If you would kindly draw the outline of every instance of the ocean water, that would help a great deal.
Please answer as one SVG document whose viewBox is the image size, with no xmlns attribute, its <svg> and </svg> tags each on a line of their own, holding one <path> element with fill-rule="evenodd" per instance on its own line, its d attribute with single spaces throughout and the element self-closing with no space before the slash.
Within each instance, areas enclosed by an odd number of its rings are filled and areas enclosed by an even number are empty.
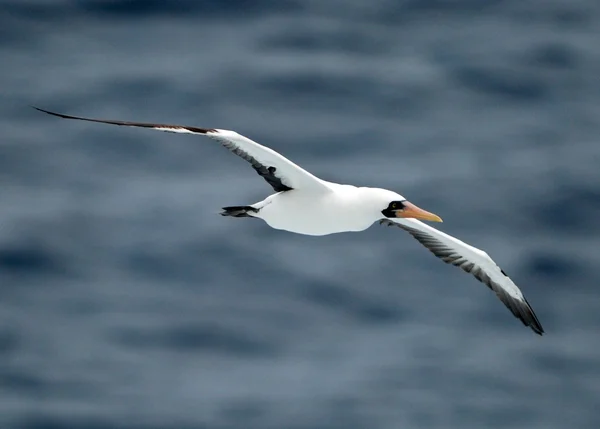
<svg viewBox="0 0 600 429">
<path fill-rule="evenodd" d="M 597 429 L 600 425 L 600 3 L 592 1 L 344 0 L 276 1 L 0 0 L 0 429 L 267 429 L 460 428 Z M 232 129 L 270 146 L 325 180 L 394 189 L 420 206 L 445 218 L 439 228 L 487 251 L 523 290 L 547 332 L 542 338 L 521 325 L 485 286 L 460 270 L 440 262 L 404 231 L 375 226 L 364 232 L 312 238 L 273 230 L 260 221 L 218 217 L 220 206 L 254 203 L 272 191 L 245 163 L 208 139 L 57 119 L 35 111 L 30 105 L 75 115 Z"/>
</svg>

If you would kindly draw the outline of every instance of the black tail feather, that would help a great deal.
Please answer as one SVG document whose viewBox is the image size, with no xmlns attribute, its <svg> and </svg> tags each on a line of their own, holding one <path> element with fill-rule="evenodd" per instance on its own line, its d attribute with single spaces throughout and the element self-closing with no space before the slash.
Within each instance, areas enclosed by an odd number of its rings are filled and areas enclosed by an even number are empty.
<svg viewBox="0 0 600 429">
<path fill-rule="evenodd" d="M 223 216 L 239 217 L 254 217 L 248 213 L 255 213 L 259 210 L 251 206 L 232 206 L 230 207 L 223 207 L 223 212 L 219 213 Z"/>
</svg>

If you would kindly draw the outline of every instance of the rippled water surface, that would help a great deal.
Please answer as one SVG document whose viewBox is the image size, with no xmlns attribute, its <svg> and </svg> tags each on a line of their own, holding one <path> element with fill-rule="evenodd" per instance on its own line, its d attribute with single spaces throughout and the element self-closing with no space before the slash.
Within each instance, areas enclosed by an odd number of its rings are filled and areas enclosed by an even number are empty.
<svg viewBox="0 0 600 429">
<path fill-rule="evenodd" d="M 600 4 L 591 0 L 519 1 L 285 1 L 0 0 L 0 183 L 0 428 L 5 429 L 234 429 L 474 428 L 593 429 L 600 427 L 600 32 Z M 277 150 L 324 179 L 393 189 L 444 219 L 441 229 L 487 251 L 523 290 L 547 331 L 541 338 L 522 326 L 486 287 L 461 271 L 440 262 L 403 231 L 375 226 L 365 232 L 311 238 L 273 230 L 260 221 L 219 217 L 219 207 L 252 203 L 266 197 L 271 189 L 242 161 L 207 139 L 56 119 L 32 110 L 29 105 L 80 115 L 233 129 Z"/>
</svg>

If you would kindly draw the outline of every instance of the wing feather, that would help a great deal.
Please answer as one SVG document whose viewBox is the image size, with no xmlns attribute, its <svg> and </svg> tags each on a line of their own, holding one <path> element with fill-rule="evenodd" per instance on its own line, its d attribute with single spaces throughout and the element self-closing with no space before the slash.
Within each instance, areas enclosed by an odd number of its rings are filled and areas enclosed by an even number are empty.
<svg viewBox="0 0 600 429">
<path fill-rule="evenodd" d="M 203 135 L 215 140 L 235 154 L 251 164 L 254 170 L 270 184 L 276 192 L 288 191 L 293 189 L 306 188 L 326 192 L 330 190 L 326 182 L 316 177 L 289 160 L 275 151 L 233 131 L 220 129 L 206 128 L 169 124 L 135 122 L 115 120 L 107 120 L 90 118 L 61 114 L 35 107 L 36 110 L 58 117 L 93 122 L 124 126 L 145 128 L 168 132 Z"/>
<path fill-rule="evenodd" d="M 386 219 L 381 219 L 380 223 L 389 226 L 396 226 L 405 230 L 409 233 L 436 256 L 445 262 L 459 267 L 476 278 L 490 288 L 513 314 L 536 333 L 542 335 L 544 331 L 534 311 L 520 290 L 513 282 L 484 251 L 478 249 L 415 219 Z"/>
</svg>

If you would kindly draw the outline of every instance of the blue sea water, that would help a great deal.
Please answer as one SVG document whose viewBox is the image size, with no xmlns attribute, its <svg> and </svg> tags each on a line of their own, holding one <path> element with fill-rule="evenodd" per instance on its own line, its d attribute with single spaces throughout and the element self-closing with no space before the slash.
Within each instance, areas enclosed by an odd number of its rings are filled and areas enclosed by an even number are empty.
<svg viewBox="0 0 600 429">
<path fill-rule="evenodd" d="M 600 3 L 592 1 L 288 0 L 274 1 L 0 0 L 0 410 L 1 429 L 267 429 L 460 428 L 597 429 L 600 425 L 600 34 Z M 540 338 L 521 325 L 485 286 L 460 270 L 441 263 L 403 231 L 375 226 L 365 232 L 314 238 L 272 230 L 262 222 L 217 216 L 221 206 L 254 203 L 272 192 L 247 164 L 207 139 L 56 119 L 31 109 L 30 105 L 75 115 L 232 129 L 274 148 L 322 178 L 352 184 L 390 188 L 445 219 L 439 228 L 487 251 L 523 290 L 547 332 Z"/>
</svg>

